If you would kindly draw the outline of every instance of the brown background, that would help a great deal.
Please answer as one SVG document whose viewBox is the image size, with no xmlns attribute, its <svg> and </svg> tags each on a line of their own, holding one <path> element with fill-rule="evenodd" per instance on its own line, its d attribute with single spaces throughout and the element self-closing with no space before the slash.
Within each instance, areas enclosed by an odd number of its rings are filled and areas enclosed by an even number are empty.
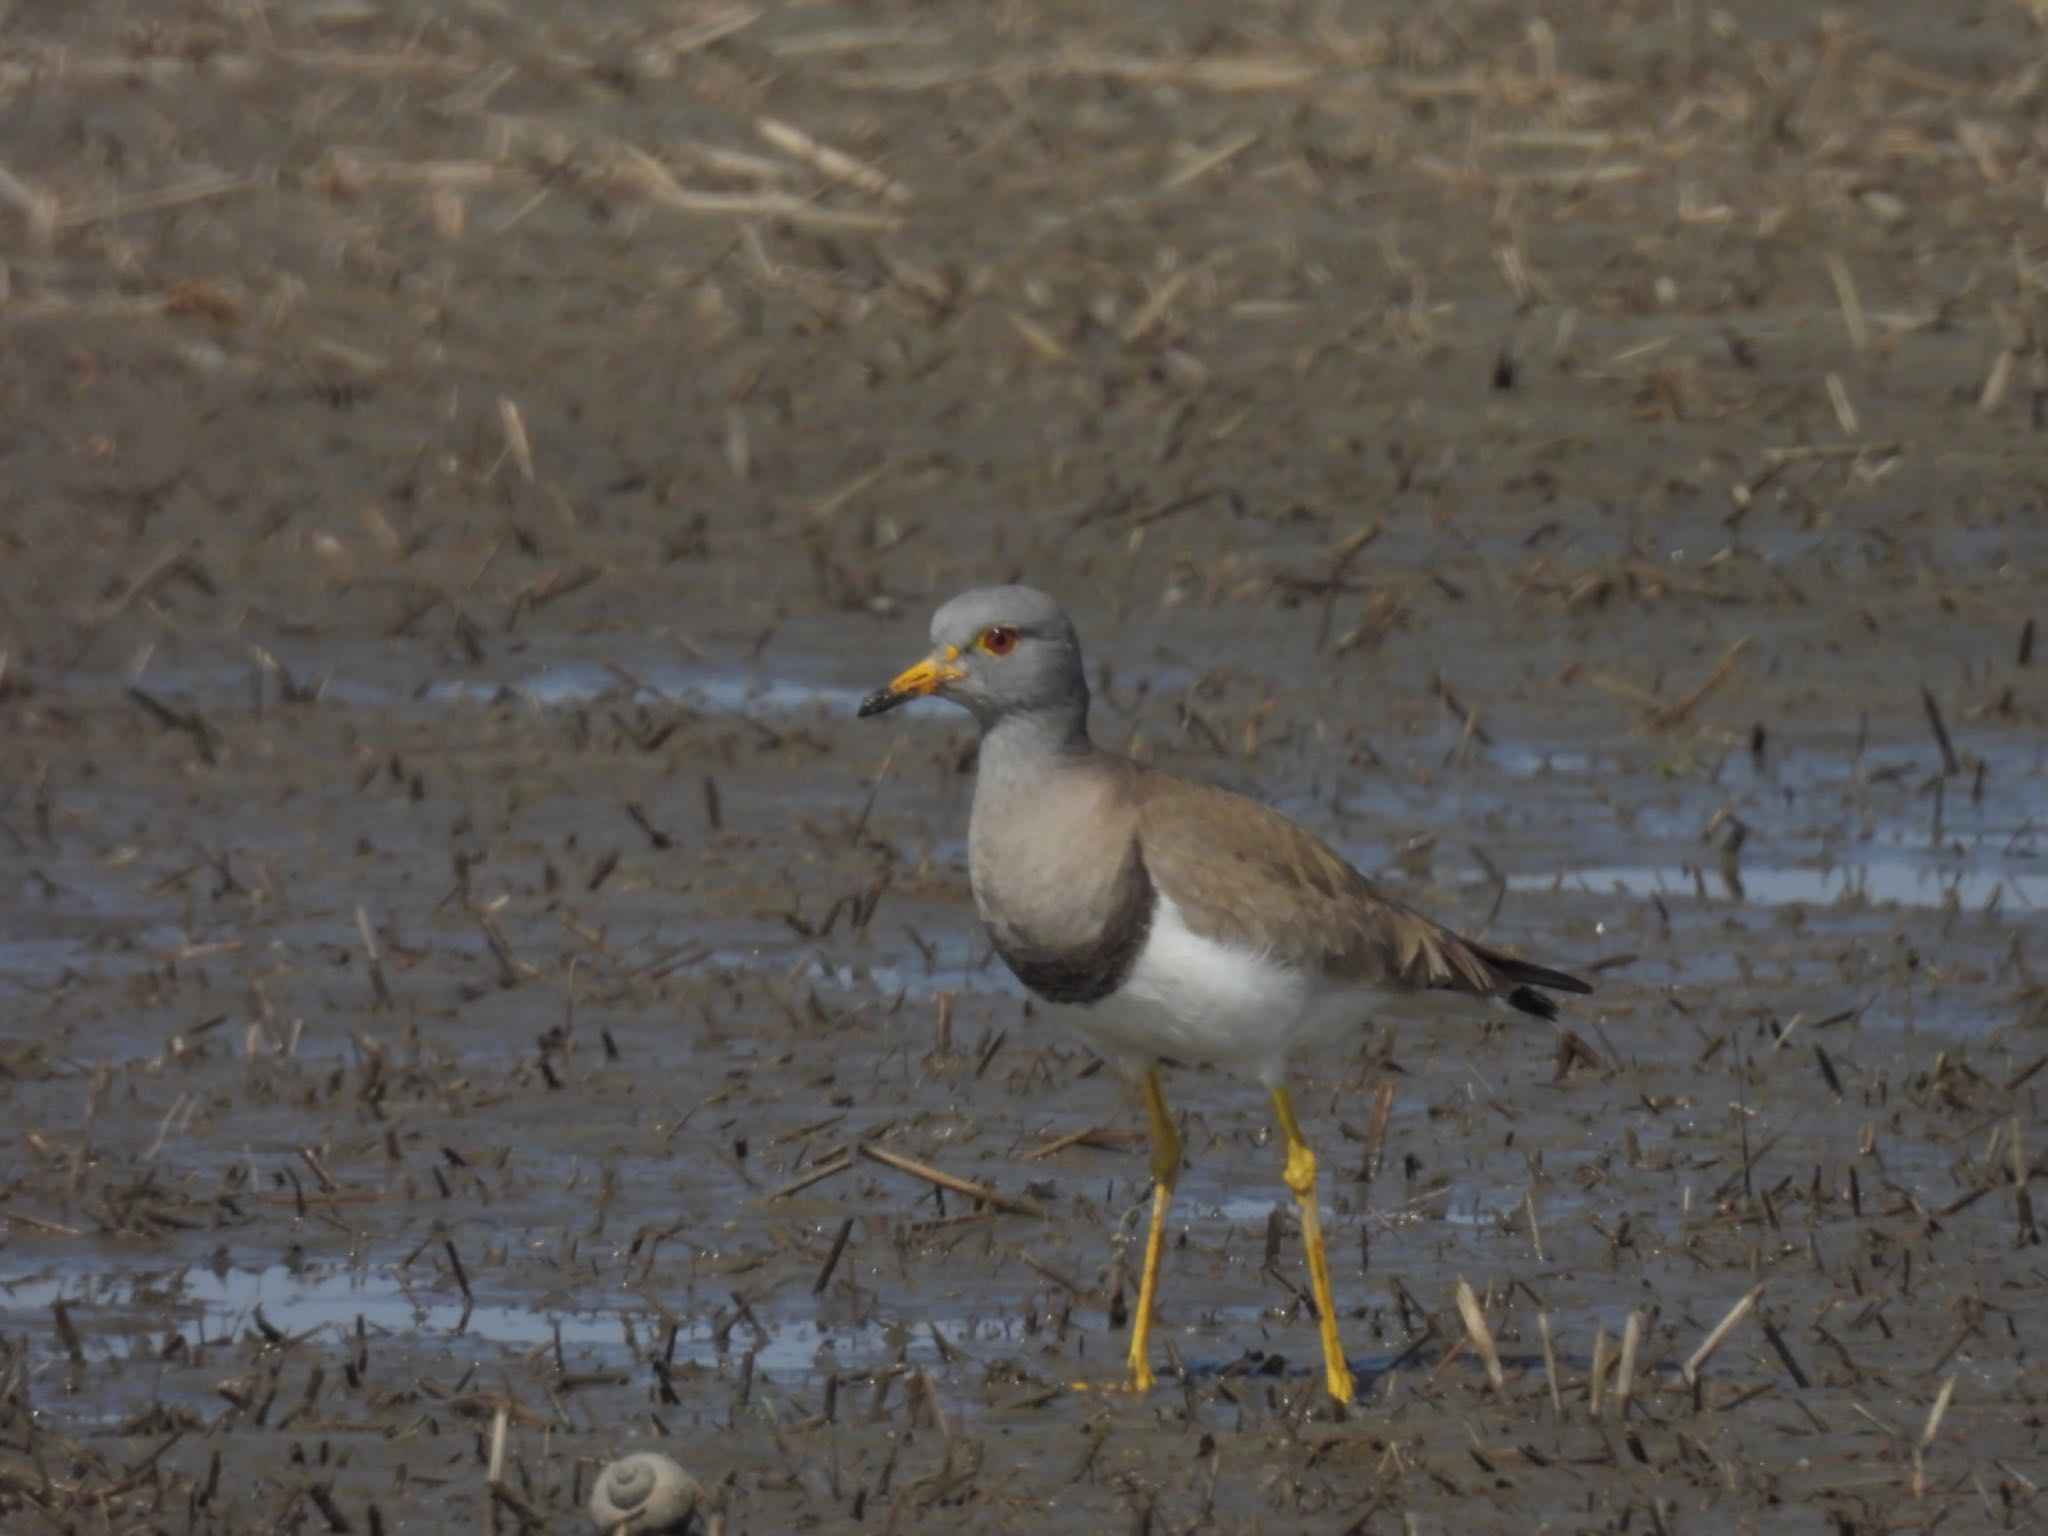
<svg viewBox="0 0 2048 1536">
<path fill-rule="evenodd" d="M 2031 642 L 2043 571 L 2044 15 L 2033 5 L 1091 6 L 335 4 L 15 6 L 0 37 L 0 1507 L 8 1530 L 568 1529 L 598 1461 L 659 1441 L 711 1483 L 725 1529 L 2024 1530 L 2041 1525 L 2042 1258 L 2025 1182 L 2041 1148 L 2041 690 Z M 1191 1155 L 1160 1327 L 1187 1369 L 1143 1403 L 1064 1387 L 1116 1376 L 1145 1167 L 1130 1093 L 988 965 L 964 889 L 965 720 L 936 709 L 857 724 L 851 703 L 921 652 L 928 608 L 961 585 L 1020 576 L 1062 594 L 1088 637 L 1104 739 L 1274 799 L 1431 911 L 1599 976 L 1561 1037 L 1470 1015 L 1384 1021 L 1307 1085 L 1362 1404 L 1328 1412 L 1259 1094 L 1193 1070 L 1172 1077 Z M 1005 1216 L 859 1155 L 871 1145 L 1050 1213 Z M 1454 1300 L 1463 1277 L 1506 1361 L 1496 1392 Z M 1763 1294 L 1689 1388 L 1678 1367 L 1755 1285 Z M 1631 1388 L 1588 1386 L 1635 1314 Z"/>
</svg>

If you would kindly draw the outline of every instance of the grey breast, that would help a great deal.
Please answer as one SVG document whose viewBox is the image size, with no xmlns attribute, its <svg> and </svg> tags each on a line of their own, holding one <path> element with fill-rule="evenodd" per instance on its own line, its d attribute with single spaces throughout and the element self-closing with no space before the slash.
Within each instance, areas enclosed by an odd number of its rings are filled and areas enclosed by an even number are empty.
<svg viewBox="0 0 2048 1536">
<path fill-rule="evenodd" d="M 998 954 L 1028 988 L 1050 1001 L 1068 1004 L 1096 1003 L 1123 985 L 1149 935 L 1158 896 L 1135 835 L 1135 815 L 1112 762 L 1099 759 L 1085 771 L 1069 771 L 1055 794 L 985 777 L 978 786 L 970 832 L 970 869 L 978 908 Z"/>
<path fill-rule="evenodd" d="M 1108 911 L 1095 934 L 1064 946 L 1035 944 L 1012 930 L 1006 932 L 988 925 L 996 949 L 1010 969 L 1030 990 L 1050 1001 L 1067 1004 L 1091 1004 L 1102 1000 L 1122 986 L 1148 938 L 1157 896 L 1134 842 L 1118 870 Z"/>
</svg>

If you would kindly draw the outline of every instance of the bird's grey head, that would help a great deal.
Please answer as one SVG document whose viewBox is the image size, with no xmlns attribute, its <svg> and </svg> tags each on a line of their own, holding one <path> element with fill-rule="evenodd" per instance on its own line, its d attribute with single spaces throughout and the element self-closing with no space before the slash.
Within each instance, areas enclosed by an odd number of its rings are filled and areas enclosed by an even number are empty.
<svg viewBox="0 0 2048 1536">
<path fill-rule="evenodd" d="M 864 716 L 881 713 L 915 697 L 935 693 L 970 710 L 985 729 L 1006 718 L 1024 715 L 1039 716 L 1063 732 L 1077 731 L 1084 740 L 1088 696 L 1078 639 L 1070 620 L 1051 596 L 1032 588 L 1015 585 L 972 589 L 948 601 L 936 612 L 931 625 L 932 654 L 864 701 L 859 712 Z"/>
</svg>

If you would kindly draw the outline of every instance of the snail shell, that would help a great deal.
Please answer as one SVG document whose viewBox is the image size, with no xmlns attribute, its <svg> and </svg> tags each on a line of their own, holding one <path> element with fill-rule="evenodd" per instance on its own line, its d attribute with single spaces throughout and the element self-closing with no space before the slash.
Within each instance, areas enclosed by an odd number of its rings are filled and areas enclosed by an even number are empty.
<svg viewBox="0 0 2048 1536">
<path fill-rule="evenodd" d="M 589 1513 L 598 1530 L 606 1536 L 653 1536 L 657 1533 L 685 1533 L 696 1529 L 695 1513 L 703 1495 L 700 1485 L 670 1457 L 654 1453 L 636 1453 L 611 1462 L 601 1471 L 590 1496 Z"/>
</svg>

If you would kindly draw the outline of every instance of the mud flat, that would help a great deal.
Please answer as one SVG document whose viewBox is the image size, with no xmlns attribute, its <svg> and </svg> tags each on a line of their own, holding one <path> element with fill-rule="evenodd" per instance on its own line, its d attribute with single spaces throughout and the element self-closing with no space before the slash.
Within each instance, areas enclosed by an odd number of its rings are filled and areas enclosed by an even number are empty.
<svg viewBox="0 0 2048 1536">
<path fill-rule="evenodd" d="M 2048 1080 L 2042 699 L 2041 17 L 2028 6 L 1394 8 L 335 5 L 38 8 L 0 44 L 0 1529 L 26 1532 L 575 1530 L 597 1466 L 659 1445 L 704 1479 L 718 1529 L 1866 1532 L 2041 1528 L 2044 1262 L 2033 1195 Z M 1148 1177 L 1132 1093 L 1013 986 L 975 932 L 962 855 L 972 738 L 942 711 L 856 723 L 852 701 L 916 654 L 935 598 L 1013 573 L 1058 590 L 1087 627 L 1107 740 L 1275 800 L 1432 911 L 1591 971 L 1600 990 L 1550 1032 L 1475 1015 L 1384 1017 L 1308 1093 L 1361 1402 L 1327 1406 L 1261 1096 L 1207 1072 L 1173 1075 L 1190 1151 L 1160 1321 L 1174 1367 L 1144 1401 L 1094 1389 L 1118 1377 Z"/>
</svg>

